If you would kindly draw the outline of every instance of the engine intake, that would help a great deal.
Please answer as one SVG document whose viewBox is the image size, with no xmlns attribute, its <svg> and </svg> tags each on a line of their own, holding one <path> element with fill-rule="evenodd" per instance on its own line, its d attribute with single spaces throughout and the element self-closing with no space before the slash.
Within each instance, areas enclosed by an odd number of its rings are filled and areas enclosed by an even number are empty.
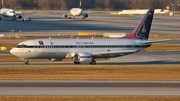
<svg viewBox="0 0 180 101">
<path fill-rule="evenodd" d="M 22 17 L 23 16 L 19 15 L 18 14 L 17 19 L 22 19 Z"/>
<path fill-rule="evenodd" d="M 63 17 L 66 18 L 69 16 L 67 14 L 63 14 Z"/>
<path fill-rule="evenodd" d="M 86 53 L 76 53 L 74 56 L 74 62 L 91 62 L 92 60 L 92 56 L 90 54 Z"/>
<path fill-rule="evenodd" d="M 84 17 L 87 18 L 88 18 L 88 14 L 84 14 Z"/>
</svg>

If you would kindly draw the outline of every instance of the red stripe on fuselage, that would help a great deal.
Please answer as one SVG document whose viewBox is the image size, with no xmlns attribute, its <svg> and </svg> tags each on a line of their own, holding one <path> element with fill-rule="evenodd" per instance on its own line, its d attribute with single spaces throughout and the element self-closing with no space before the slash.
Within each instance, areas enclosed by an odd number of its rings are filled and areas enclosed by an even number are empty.
<svg viewBox="0 0 180 101">
<path fill-rule="evenodd" d="M 80 58 L 93 58 L 90 56 L 80 56 Z"/>
</svg>

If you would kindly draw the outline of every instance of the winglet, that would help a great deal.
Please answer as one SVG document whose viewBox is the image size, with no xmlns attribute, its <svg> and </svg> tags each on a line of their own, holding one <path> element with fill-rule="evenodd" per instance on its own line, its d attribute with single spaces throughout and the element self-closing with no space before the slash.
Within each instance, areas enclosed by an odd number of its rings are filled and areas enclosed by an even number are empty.
<svg viewBox="0 0 180 101">
<path fill-rule="evenodd" d="M 146 14 L 144 16 L 139 24 L 135 29 L 132 34 L 125 36 L 122 38 L 132 39 L 136 38 L 137 39 L 146 39 L 146 41 L 149 37 L 149 35 L 150 31 L 153 18 L 154 14 L 154 9 L 149 9 L 151 10 L 148 10 Z"/>
</svg>

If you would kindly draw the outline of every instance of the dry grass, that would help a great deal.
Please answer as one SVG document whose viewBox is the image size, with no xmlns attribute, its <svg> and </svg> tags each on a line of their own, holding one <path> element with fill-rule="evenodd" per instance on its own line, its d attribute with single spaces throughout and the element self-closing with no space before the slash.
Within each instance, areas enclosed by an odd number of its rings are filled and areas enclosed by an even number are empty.
<svg viewBox="0 0 180 101">
<path fill-rule="evenodd" d="M 155 66 L 154 65 L 148 66 L 93 66 L 87 65 L 89 66 L 80 65 L 77 65 L 73 66 L 0 66 L 0 80 L 180 80 L 180 66 L 178 65 L 169 65 Z"/>
<path fill-rule="evenodd" d="M 0 97 L 0 101 L 180 101 L 180 97 L 134 97 L 124 96 L 126 97 L 122 96 L 9 96 L 3 97 L 4 96 Z"/>
<path fill-rule="evenodd" d="M 18 57 L 10 55 L 0 55 L 1 59 L 0 57 L 0 62 L 24 62 L 24 61 L 19 59 Z M 31 62 L 47 62 L 49 60 L 45 59 L 30 59 Z"/>
</svg>

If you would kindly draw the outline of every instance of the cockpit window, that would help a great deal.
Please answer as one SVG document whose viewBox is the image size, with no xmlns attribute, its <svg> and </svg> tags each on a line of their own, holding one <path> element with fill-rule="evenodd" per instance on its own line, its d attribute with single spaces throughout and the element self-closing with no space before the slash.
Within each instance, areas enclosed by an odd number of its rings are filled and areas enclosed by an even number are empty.
<svg viewBox="0 0 180 101">
<path fill-rule="evenodd" d="M 9 13 L 15 13 L 15 11 L 9 11 Z"/>
<path fill-rule="evenodd" d="M 26 45 L 18 45 L 14 47 L 18 48 L 24 48 L 28 46 Z"/>
</svg>

